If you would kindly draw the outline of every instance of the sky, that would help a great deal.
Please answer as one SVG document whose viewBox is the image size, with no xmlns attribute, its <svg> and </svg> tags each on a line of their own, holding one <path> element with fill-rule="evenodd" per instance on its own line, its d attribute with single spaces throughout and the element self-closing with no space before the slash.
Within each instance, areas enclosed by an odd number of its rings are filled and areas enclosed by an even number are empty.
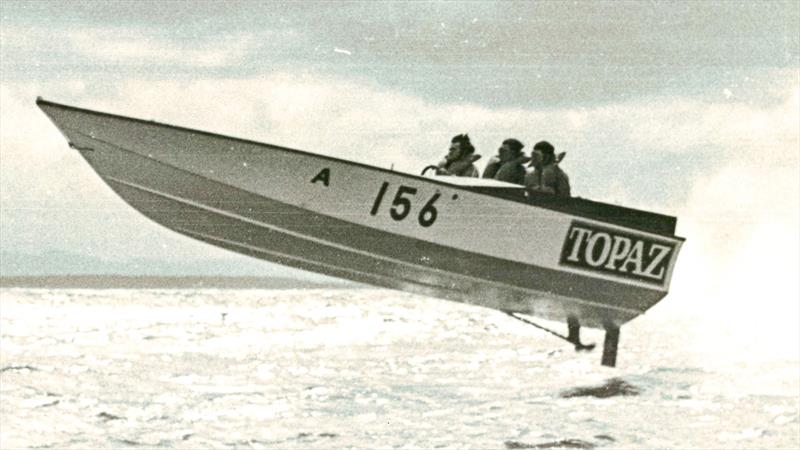
<svg viewBox="0 0 800 450">
<path fill-rule="evenodd" d="M 311 275 L 217 250 L 152 224 L 122 202 L 104 185 L 34 104 L 37 95 L 49 100 L 292 147 L 416 173 L 443 157 L 454 134 L 469 132 L 484 164 L 505 138 L 516 137 L 529 147 L 544 138 L 568 154 L 561 167 L 570 175 L 574 195 L 678 216 L 678 234 L 687 238 L 673 281 L 673 290 L 692 302 L 720 307 L 722 300 L 735 295 L 743 312 L 750 301 L 797 305 L 800 247 L 800 3 L 795 1 L 647 2 L 316 2 L 2 1 L 0 9 L 0 273 L 120 272 L 138 274 Z"/>
</svg>

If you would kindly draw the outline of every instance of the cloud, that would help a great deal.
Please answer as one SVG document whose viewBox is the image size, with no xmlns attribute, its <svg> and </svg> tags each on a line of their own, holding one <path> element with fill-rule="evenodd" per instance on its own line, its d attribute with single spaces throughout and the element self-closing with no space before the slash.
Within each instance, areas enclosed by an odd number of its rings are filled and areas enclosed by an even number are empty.
<svg viewBox="0 0 800 450">
<path fill-rule="evenodd" d="M 100 9 L 90 4 L 47 1 L 25 2 L 5 0 L 0 30 L 3 77 L 21 80 L 69 77 L 71 73 L 101 73 L 107 77 L 127 78 L 134 76 L 156 80 L 183 78 L 251 76 L 265 70 L 303 71 L 304 67 L 350 79 L 359 77 L 377 82 L 387 88 L 446 103 L 474 101 L 483 105 L 530 108 L 609 105 L 646 96 L 670 95 L 764 101 L 769 81 L 761 74 L 797 66 L 800 41 L 797 37 L 798 2 L 692 2 L 677 6 L 672 3 L 630 2 L 620 5 L 585 3 L 429 2 L 290 2 L 283 4 L 248 2 L 170 2 L 147 6 L 124 1 L 110 2 Z"/>
<path fill-rule="evenodd" d="M 188 34 L 182 37 L 179 33 L 168 34 L 171 30 L 149 30 L 133 27 L 108 27 L 88 26 L 77 29 L 69 27 L 42 27 L 37 25 L 26 27 L 5 23 L 0 35 L 2 42 L 3 65 L 6 78 L 13 76 L 24 79 L 39 76 L 43 70 L 49 74 L 48 68 L 55 72 L 54 77 L 72 78 L 74 73 L 102 69 L 107 72 L 116 68 L 128 72 L 123 76 L 129 76 L 131 67 L 155 75 L 163 76 L 165 66 L 174 69 L 227 69 L 240 66 L 255 52 L 264 47 L 264 42 L 278 41 L 282 42 L 291 35 L 279 36 L 268 31 L 245 33 L 232 32 L 205 36 Z"/>
<path fill-rule="evenodd" d="M 232 65 L 242 60 L 257 46 L 253 37 L 242 35 L 231 35 L 216 39 L 207 39 L 182 43 L 153 36 L 140 36 L 125 29 L 101 29 L 99 30 L 73 31 L 68 33 L 66 38 L 75 52 L 95 62 L 103 62 L 116 64 L 139 65 L 167 64 L 181 66 L 204 67 L 220 67 Z"/>
</svg>

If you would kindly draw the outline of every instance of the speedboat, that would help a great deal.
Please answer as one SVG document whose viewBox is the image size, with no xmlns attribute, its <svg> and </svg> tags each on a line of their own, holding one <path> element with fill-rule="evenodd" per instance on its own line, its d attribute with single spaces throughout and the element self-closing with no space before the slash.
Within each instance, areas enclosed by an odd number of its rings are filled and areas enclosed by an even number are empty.
<svg viewBox="0 0 800 450">
<path fill-rule="evenodd" d="M 39 98 L 36 103 L 65 136 L 70 147 L 78 151 L 98 174 L 127 203 L 155 222 L 194 239 L 256 258 L 348 280 L 491 308 L 511 314 L 568 322 L 570 334 L 565 338 L 583 350 L 578 333 L 581 326 L 606 330 L 602 364 L 615 366 L 620 327 L 649 309 L 667 295 L 676 260 L 684 239 L 675 235 L 675 217 L 578 198 L 559 198 L 544 193 L 528 192 L 521 186 L 493 180 L 444 176 L 425 177 L 295 149 L 60 104 Z"/>
</svg>

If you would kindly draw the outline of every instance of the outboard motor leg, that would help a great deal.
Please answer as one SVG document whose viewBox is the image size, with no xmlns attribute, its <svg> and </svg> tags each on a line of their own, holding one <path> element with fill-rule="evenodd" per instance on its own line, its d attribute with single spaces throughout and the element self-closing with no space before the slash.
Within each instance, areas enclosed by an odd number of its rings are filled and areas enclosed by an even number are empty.
<svg viewBox="0 0 800 450">
<path fill-rule="evenodd" d="M 601 365 L 610 367 L 615 367 L 620 330 L 620 327 L 610 327 L 606 329 Z"/>
</svg>

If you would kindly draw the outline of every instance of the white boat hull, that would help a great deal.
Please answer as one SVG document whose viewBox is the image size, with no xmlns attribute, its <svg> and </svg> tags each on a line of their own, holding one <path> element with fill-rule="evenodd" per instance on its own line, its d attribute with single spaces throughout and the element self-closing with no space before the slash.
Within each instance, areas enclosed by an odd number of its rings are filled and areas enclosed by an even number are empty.
<svg viewBox="0 0 800 450">
<path fill-rule="evenodd" d="M 586 326 L 601 328 L 617 327 L 647 310 L 666 295 L 682 239 L 484 194 L 444 180 L 434 180 L 294 150 L 155 123 L 105 114 L 42 101 L 38 104 L 113 190 L 141 213 L 172 230 L 227 249 L 274 262 L 365 283 L 558 320 L 574 315 Z M 637 262 L 634 248 L 641 240 L 643 246 Z"/>
</svg>

